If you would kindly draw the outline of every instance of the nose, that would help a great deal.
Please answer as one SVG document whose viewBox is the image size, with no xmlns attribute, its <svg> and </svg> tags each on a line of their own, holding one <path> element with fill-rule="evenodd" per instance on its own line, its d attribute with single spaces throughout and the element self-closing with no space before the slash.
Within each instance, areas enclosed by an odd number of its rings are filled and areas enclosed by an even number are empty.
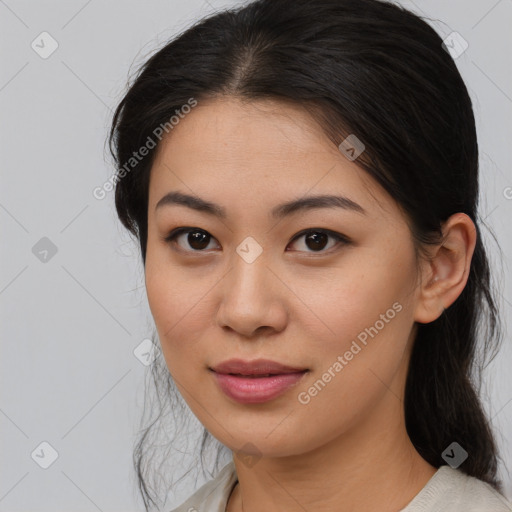
<svg viewBox="0 0 512 512">
<path fill-rule="evenodd" d="M 261 256 L 251 263 L 249 263 L 235 253 L 233 259 L 232 267 L 223 280 L 219 307 L 217 311 L 217 323 L 222 329 L 233 331 L 246 338 L 254 338 L 266 331 L 270 334 L 281 331 L 285 328 L 287 320 L 286 299 L 287 288 L 269 266 L 269 262 Z"/>
</svg>

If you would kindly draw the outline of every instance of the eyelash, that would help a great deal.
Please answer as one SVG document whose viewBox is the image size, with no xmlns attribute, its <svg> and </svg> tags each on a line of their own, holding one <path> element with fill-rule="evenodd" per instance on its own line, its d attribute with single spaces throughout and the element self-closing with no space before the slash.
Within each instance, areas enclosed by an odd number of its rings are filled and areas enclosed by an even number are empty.
<svg viewBox="0 0 512 512">
<path fill-rule="evenodd" d="M 301 251 L 303 252 L 307 252 L 311 254 L 327 254 L 343 245 L 348 245 L 352 242 L 349 238 L 334 231 L 318 228 L 310 228 L 301 231 L 295 235 L 290 242 L 291 243 L 295 242 L 296 240 L 305 235 L 312 233 L 322 233 L 336 240 L 338 244 L 325 251 L 324 250 L 318 251 Z M 196 231 L 204 233 L 208 235 L 213 239 L 216 239 L 206 231 L 200 228 L 184 227 L 173 229 L 164 239 L 164 241 L 170 244 L 175 242 L 175 240 L 179 235 Z M 183 250 L 181 251 L 196 253 L 206 252 L 206 250 Z"/>
</svg>

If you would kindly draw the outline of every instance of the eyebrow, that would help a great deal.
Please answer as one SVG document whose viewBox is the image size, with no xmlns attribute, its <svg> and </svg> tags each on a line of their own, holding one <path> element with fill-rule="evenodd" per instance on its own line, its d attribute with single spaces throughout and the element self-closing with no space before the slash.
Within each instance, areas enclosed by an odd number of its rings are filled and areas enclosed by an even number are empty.
<svg viewBox="0 0 512 512">
<path fill-rule="evenodd" d="M 347 197 L 335 195 L 316 195 L 289 201 L 273 208 L 270 214 L 274 219 L 280 219 L 300 211 L 323 208 L 340 208 L 366 215 L 367 211 L 361 206 Z M 180 205 L 201 212 L 224 219 L 227 219 L 227 211 L 221 206 L 196 196 L 189 195 L 181 192 L 174 191 L 168 193 L 159 200 L 155 207 L 155 211 L 164 206 L 175 205 Z"/>
</svg>

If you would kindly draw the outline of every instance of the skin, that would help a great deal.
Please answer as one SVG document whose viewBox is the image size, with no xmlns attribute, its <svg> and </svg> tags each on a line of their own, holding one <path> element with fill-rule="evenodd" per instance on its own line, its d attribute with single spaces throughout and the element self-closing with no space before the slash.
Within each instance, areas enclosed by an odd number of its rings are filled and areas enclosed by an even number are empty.
<svg viewBox="0 0 512 512">
<path fill-rule="evenodd" d="M 229 498 L 227 512 L 342 511 L 368 510 L 397 511 L 409 504 L 437 470 L 420 457 L 406 433 L 403 406 L 404 385 L 416 323 L 432 323 L 460 295 L 466 283 L 476 239 L 476 229 L 467 214 L 454 214 L 444 225 L 444 244 L 429 248 L 431 261 L 422 261 L 419 273 L 416 267 L 413 241 L 404 215 L 392 198 L 354 162 L 348 160 L 325 136 L 318 125 L 299 107 L 268 100 L 244 103 L 227 97 L 201 101 L 161 142 L 150 176 L 147 251 L 145 273 L 147 295 L 167 366 L 189 407 L 210 433 L 233 451 L 239 481 Z M 311 370 L 298 385 L 272 401 L 261 404 L 239 404 L 223 394 L 208 368 L 230 358 L 255 359 L 260 357 Z M 297 394 L 310 388 L 349 348 L 360 332 L 371 326 L 397 302 L 403 307 L 307 405 L 298 402 Z M 364 208 L 367 215 L 339 208 L 307 209 L 278 221 L 269 217 L 270 210 L 278 204 L 307 195 L 343 194 Z M 155 210 L 156 203 L 171 190 L 191 194 L 225 207 L 228 215 L 224 220 L 180 205 L 168 205 Z M 350 238 L 345 245 L 329 237 L 319 251 L 297 232 L 309 228 L 328 229 Z M 203 249 L 190 245 L 186 232 L 170 243 L 163 240 L 172 229 L 182 226 L 200 229 L 209 233 Z M 255 238 L 263 252 L 250 264 L 235 251 L 247 236 Z"/>
</svg>

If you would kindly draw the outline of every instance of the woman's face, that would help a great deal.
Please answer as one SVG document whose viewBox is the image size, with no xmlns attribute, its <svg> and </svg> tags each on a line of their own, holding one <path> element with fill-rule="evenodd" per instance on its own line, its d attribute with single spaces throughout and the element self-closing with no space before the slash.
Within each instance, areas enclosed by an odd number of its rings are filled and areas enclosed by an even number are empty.
<svg viewBox="0 0 512 512">
<path fill-rule="evenodd" d="M 359 428 L 381 430 L 396 422 L 401 402 L 418 296 L 415 284 L 417 278 L 412 239 L 405 219 L 390 195 L 326 138 L 317 125 L 299 108 L 271 101 L 242 104 L 233 98 L 198 103 L 162 141 L 150 177 L 147 250 L 145 272 L 148 299 L 168 368 L 188 405 L 205 427 L 227 447 L 272 457 L 302 454 Z M 233 393 L 223 391 L 213 367 L 233 358 L 249 361 L 263 358 L 306 371 L 295 376 L 267 378 L 231 377 Z M 222 216 L 162 198 L 174 192 L 197 197 L 224 212 Z M 347 200 L 307 207 L 276 209 L 282 204 L 319 196 L 343 196 Z M 191 230 L 166 241 L 170 232 L 182 226 Z M 278 387 L 281 382 L 291 383 L 289 388 Z"/>
</svg>

